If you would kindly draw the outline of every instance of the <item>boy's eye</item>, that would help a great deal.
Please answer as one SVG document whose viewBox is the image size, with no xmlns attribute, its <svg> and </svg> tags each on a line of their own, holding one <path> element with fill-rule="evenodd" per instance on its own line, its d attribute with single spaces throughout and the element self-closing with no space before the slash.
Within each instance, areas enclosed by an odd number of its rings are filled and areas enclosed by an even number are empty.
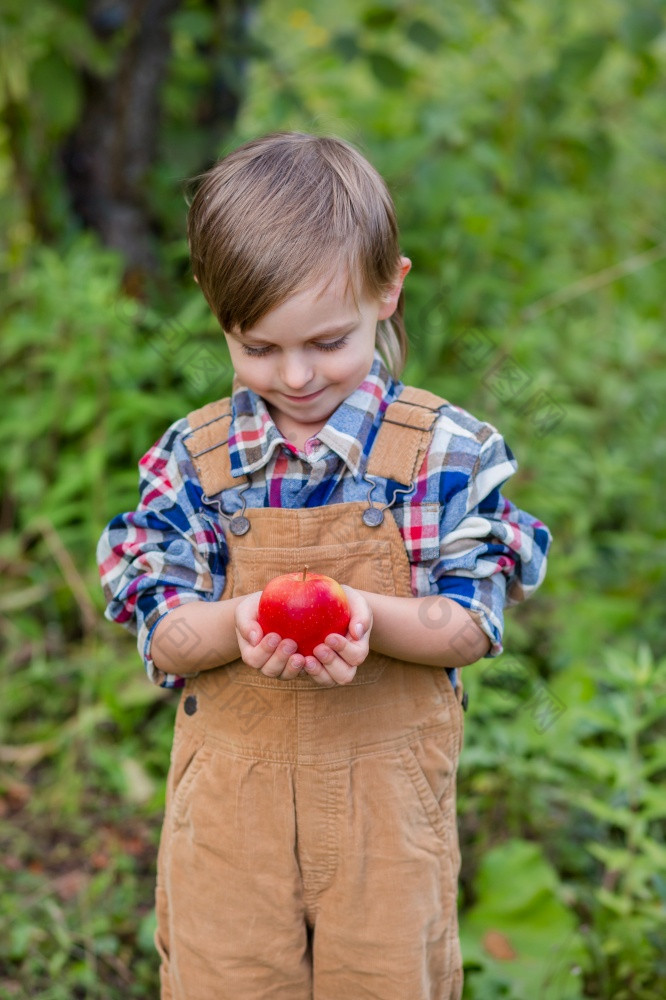
<svg viewBox="0 0 666 1000">
<path fill-rule="evenodd" d="M 348 339 L 348 333 L 346 335 L 334 341 L 329 342 L 313 343 L 314 347 L 319 350 L 326 351 L 336 350 L 344 347 Z M 246 355 L 253 357 L 261 357 L 266 355 L 273 349 L 272 345 L 268 345 L 261 347 L 253 347 L 246 344 L 241 344 L 243 351 Z"/>
<path fill-rule="evenodd" d="M 252 347 L 245 344 L 241 344 L 244 353 L 249 356 L 255 357 L 259 357 L 267 354 L 271 350 L 271 346 L 259 347 Z"/>
<path fill-rule="evenodd" d="M 326 351 L 336 350 L 344 347 L 348 339 L 348 334 L 334 341 L 314 344 L 318 349 Z"/>
</svg>

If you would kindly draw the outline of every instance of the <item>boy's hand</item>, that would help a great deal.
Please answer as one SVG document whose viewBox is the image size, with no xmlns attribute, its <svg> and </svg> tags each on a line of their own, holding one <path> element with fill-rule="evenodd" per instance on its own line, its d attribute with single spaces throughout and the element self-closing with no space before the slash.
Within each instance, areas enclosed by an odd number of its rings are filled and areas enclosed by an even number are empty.
<svg viewBox="0 0 666 1000">
<path fill-rule="evenodd" d="M 281 638 L 277 633 L 269 633 L 264 636 L 257 620 L 260 592 L 249 595 L 240 602 L 236 609 L 236 631 L 241 657 L 247 665 L 259 670 L 267 676 L 290 680 L 302 673 L 307 673 L 318 683 L 324 686 L 346 685 L 353 680 L 357 668 L 367 657 L 369 650 L 369 636 L 372 626 L 372 611 L 361 593 L 343 584 L 350 606 L 351 616 L 347 635 L 343 636 L 333 633 L 326 638 L 325 642 L 315 647 L 313 656 L 304 657 L 296 651 L 297 646 L 294 640 Z"/>
<path fill-rule="evenodd" d="M 313 656 L 305 657 L 305 671 L 318 683 L 324 686 L 346 685 L 352 681 L 359 665 L 363 663 L 369 653 L 369 639 L 373 621 L 372 611 L 362 593 L 346 585 L 342 585 L 350 605 L 351 617 L 346 637 L 336 634 L 328 635 L 325 642 L 315 647 Z"/>
<path fill-rule="evenodd" d="M 291 679 L 299 675 L 305 665 L 305 657 L 296 653 L 297 645 L 293 639 L 282 639 L 276 632 L 264 634 L 257 620 L 259 600 L 262 592 L 256 592 L 241 600 L 236 609 L 235 621 L 236 631 L 241 657 L 245 664 L 260 671 L 270 678 Z"/>
</svg>

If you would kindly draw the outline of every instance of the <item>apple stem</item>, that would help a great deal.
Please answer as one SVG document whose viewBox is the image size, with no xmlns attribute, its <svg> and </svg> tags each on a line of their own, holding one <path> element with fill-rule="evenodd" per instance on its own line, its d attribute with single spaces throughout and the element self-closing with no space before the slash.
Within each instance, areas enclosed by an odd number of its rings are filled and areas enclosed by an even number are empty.
<svg viewBox="0 0 666 1000">
<path fill-rule="evenodd" d="M 307 566 L 304 566 L 303 573 L 302 582 L 305 582 L 308 568 Z"/>
</svg>

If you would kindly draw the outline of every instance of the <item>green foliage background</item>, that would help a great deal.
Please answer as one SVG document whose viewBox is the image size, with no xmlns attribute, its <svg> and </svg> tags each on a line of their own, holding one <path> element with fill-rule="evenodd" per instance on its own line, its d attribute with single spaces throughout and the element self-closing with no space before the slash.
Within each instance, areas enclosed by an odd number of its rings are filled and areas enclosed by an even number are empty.
<svg viewBox="0 0 666 1000">
<path fill-rule="evenodd" d="M 0 784 L 4 875 L 0 897 L 0 997 L 101 998 L 157 995 L 156 963 L 152 948 L 152 881 L 175 700 L 144 681 L 132 639 L 104 620 L 93 550 L 107 519 L 136 505 L 136 461 L 174 418 L 229 389 L 231 373 L 222 340 L 188 274 L 182 182 L 207 160 L 257 133 L 286 128 L 338 134 L 358 144 L 387 179 L 397 204 L 404 251 L 414 262 L 406 287 L 411 356 L 404 379 L 442 394 L 501 428 L 521 465 L 506 494 L 550 525 L 555 538 L 547 581 L 534 600 L 507 613 L 506 654 L 465 670 L 470 701 L 459 781 L 462 870 L 459 914 L 466 967 L 465 998 L 658 1000 L 666 983 L 666 797 L 665 517 L 666 393 L 663 287 L 666 274 L 666 20 L 661 0 L 542 3 L 538 0 L 294 4 L 266 0 L 252 20 L 242 112 L 224 148 L 211 150 L 188 114 L 202 79 L 197 51 L 215 29 L 209 4 L 187 0 L 176 14 L 159 159 L 144 188 L 161 228 L 160 279 L 146 304 L 123 293 L 121 260 L 77 225 L 53 154 L 81 114 L 81 71 L 110 59 L 87 29 L 76 0 L 9 1 L 0 19 L 0 277 L 5 305 L 0 321 L 2 500 L 0 610 L 3 668 L 0 684 Z"/>
</svg>

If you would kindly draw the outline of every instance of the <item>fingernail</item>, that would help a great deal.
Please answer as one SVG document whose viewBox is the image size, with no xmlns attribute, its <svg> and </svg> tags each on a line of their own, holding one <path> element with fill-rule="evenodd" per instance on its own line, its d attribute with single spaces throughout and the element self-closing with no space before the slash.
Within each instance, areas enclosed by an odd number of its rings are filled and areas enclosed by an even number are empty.
<svg viewBox="0 0 666 1000">
<path fill-rule="evenodd" d="M 272 649 L 276 649 L 280 642 L 280 638 L 277 634 L 273 634 L 268 636 L 267 641 L 268 646 Z"/>
<path fill-rule="evenodd" d="M 249 640 L 252 645 L 255 645 L 257 642 L 259 637 L 259 633 L 255 630 L 251 630 L 249 634 Z"/>
<path fill-rule="evenodd" d="M 357 623 L 354 627 L 354 633 L 356 634 L 357 638 L 359 638 L 363 635 L 364 631 L 364 627 L 361 623 Z"/>
</svg>

